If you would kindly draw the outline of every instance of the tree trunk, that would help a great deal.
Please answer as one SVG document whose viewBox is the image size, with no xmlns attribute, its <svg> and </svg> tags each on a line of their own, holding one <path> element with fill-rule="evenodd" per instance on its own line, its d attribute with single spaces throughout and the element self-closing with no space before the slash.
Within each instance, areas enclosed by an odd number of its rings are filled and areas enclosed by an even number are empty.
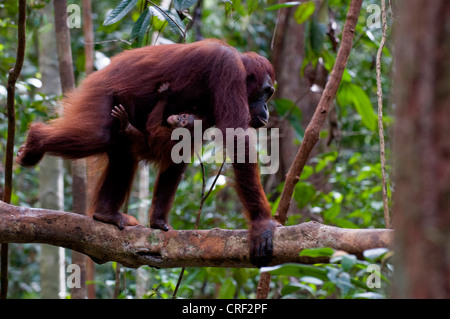
<svg viewBox="0 0 450 319">
<path fill-rule="evenodd" d="M 41 295 L 42 299 L 48 299 L 65 298 L 65 279 L 64 281 L 65 269 L 64 265 L 65 259 L 65 248 L 47 245 L 42 245 L 40 257 Z M 40 206 L 44 208 L 59 210 L 64 210 L 63 171 L 62 159 L 48 156 L 45 156 L 40 164 L 39 179 L 39 196 Z M 39 35 L 39 69 L 42 75 L 42 85 L 40 92 L 47 95 L 61 95 L 61 89 L 56 52 L 55 33 L 53 29 Z M 42 13 L 51 24 L 53 21 L 52 2 L 42 10 Z"/>
<path fill-rule="evenodd" d="M 67 4 L 65 0 L 59 0 L 54 2 L 55 29 L 56 33 L 59 69 L 63 93 L 65 94 L 75 89 L 75 82 L 72 61 L 72 55 L 70 39 L 70 33 L 67 24 Z M 86 163 L 85 159 L 81 159 L 72 161 L 72 186 L 73 208 L 73 212 L 84 215 L 86 214 Z M 81 286 L 72 288 L 71 295 L 73 299 L 84 299 L 86 296 L 86 256 L 77 252 L 72 252 L 72 263 L 80 266 Z"/>
<path fill-rule="evenodd" d="M 46 245 L 42 245 L 40 257 L 41 293 L 42 299 L 54 299 L 59 298 L 64 299 L 66 295 L 65 286 L 65 249 L 61 247 Z M 63 201 L 64 197 L 63 188 L 63 167 L 61 159 L 49 156 L 45 156 L 40 165 L 39 180 L 39 194 L 40 206 L 45 208 L 58 210 L 63 209 Z"/>
<path fill-rule="evenodd" d="M 303 45 L 304 41 L 303 36 L 304 30 L 304 26 L 297 23 L 294 18 L 295 8 L 287 8 L 279 10 L 277 22 L 277 28 L 275 38 L 272 61 L 277 76 L 278 88 L 275 94 L 275 99 L 282 98 L 291 100 L 294 102 L 298 101 L 300 97 L 305 96 L 309 90 L 306 81 L 300 74 L 304 52 Z M 295 134 L 294 130 L 287 120 L 280 121 L 280 117 L 273 117 L 270 124 L 275 127 L 279 127 L 280 131 L 280 167 L 277 172 L 276 179 L 268 186 L 275 187 L 281 182 L 285 180 L 285 176 L 289 170 L 298 148 L 294 143 L 295 138 Z"/>
<path fill-rule="evenodd" d="M 404 0 L 399 3 L 400 18 L 396 27 L 395 41 L 396 63 L 395 87 L 396 109 L 395 140 L 394 152 L 395 156 L 395 170 L 394 219 L 396 264 L 393 296 L 399 298 L 450 298 L 450 131 L 450 27 L 450 2 L 446 0 L 436 0 L 431 3 L 418 0 Z"/>
<path fill-rule="evenodd" d="M 85 44 L 84 43 L 85 61 L 85 71 L 86 77 L 94 71 L 94 34 L 92 16 L 92 4 L 91 0 L 82 0 L 83 14 L 83 32 Z M 100 168 L 97 167 L 95 157 L 90 157 L 86 159 L 86 167 L 87 171 L 86 174 L 87 178 L 86 183 L 87 194 L 86 203 L 92 202 L 92 196 L 93 196 L 98 174 L 94 173 Z M 87 295 L 88 299 L 96 299 L 96 287 L 94 283 L 95 279 L 95 264 L 90 258 L 86 258 L 86 280 L 92 282 L 87 287 Z M 85 213 L 88 214 L 89 210 Z"/>
<path fill-rule="evenodd" d="M 149 203 L 148 198 L 150 197 L 149 190 L 149 165 L 141 165 L 138 171 L 138 189 L 139 199 L 138 220 L 144 225 L 148 225 L 148 217 Z M 144 294 L 148 291 L 148 272 L 143 268 L 138 268 L 136 272 L 136 298 L 142 298 Z"/>
<path fill-rule="evenodd" d="M 321 91 L 317 92 L 311 91 L 310 87 L 314 84 L 323 90 L 326 84 L 327 76 L 327 71 L 319 62 L 316 67 L 308 65 L 304 71 L 307 76 L 302 76 L 302 65 L 304 58 L 304 35 L 305 23 L 299 25 L 293 16 L 297 8 L 279 9 L 277 27 L 272 60 L 277 78 L 278 87 L 275 98 L 289 99 L 295 103 L 301 111 L 302 117 L 301 125 L 305 131 L 312 118 L 322 95 Z M 282 120 L 278 117 L 273 117 L 271 124 L 280 129 L 280 166 L 276 175 L 270 176 L 265 187 L 267 193 L 279 184 L 284 181 L 299 148 L 295 143 L 295 130 L 286 119 Z M 312 214 L 306 209 L 298 209 L 295 199 L 291 199 L 288 214 L 301 214 L 305 220 L 319 218 L 316 214 Z M 312 175 L 308 180 L 319 190 L 327 190 L 327 180 L 322 172 Z M 321 139 L 310 154 L 311 160 L 325 147 L 326 141 Z M 308 162 L 309 166 L 315 164 Z"/>
</svg>

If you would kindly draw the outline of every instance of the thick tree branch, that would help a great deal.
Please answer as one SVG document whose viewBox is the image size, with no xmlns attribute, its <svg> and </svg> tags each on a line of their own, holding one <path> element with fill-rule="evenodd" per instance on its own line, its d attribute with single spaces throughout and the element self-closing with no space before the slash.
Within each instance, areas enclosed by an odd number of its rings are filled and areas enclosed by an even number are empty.
<svg viewBox="0 0 450 319">
<path fill-rule="evenodd" d="M 0 242 L 13 243 L 44 243 L 63 247 L 84 253 L 99 263 L 110 261 L 116 261 L 128 267 L 136 268 L 142 265 L 165 268 L 178 267 L 254 267 L 249 263 L 247 236 L 247 230 L 225 230 L 216 228 L 209 230 L 172 230 L 168 232 L 152 229 L 142 226 L 128 227 L 121 231 L 115 226 L 99 222 L 82 215 L 57 211 L 13 206 L 0 201 Z M 299 253 L 302 249 L 317 247 L 330 247 L 360 256 L 365 249 L 387 247 L 392 243 L 393 231 L 384 229 L 343 229 L 311 222 L 295 226 L 281 227 L 276 230 L 274 241 L 274 256 L 272 265 L 289 262 L 306 263 L 326 262 L 326 259 L 314 259 L 307 257 L 299 257 Z"/>
</svg>

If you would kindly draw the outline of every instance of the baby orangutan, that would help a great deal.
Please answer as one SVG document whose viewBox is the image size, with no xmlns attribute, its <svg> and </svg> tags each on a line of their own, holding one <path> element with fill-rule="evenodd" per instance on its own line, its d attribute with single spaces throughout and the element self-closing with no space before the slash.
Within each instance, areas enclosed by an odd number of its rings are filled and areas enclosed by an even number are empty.
<svg viewBox="0 0 450 319">
<path fill-rule="evenodd" d="M 201 120 L 201 118 L 193 114 L 182 113 L 178 115 L 172 115 L 167 118 L 167 124 L 172 128 L 180 128 L 184 127 L 190 130 L 194 127 L 194 120 Z M 113 111 L 112 109 L 111 115 L 119 120 L 121 124 L 121 130 L 127 133 L 134 134 L 138 133 L 142 134 L 134 127 L 130 123 L 128 119 L 128 115 L 124 107 L 120 103 L 118 106 L 114 106 Z"/>
<path fill-rule="evenodd" d="M 137 137 L 136 133 L 137 134 L 142 134 L 134 127 L 130 123 L 128 118 L 128 114 L 124 107 L 120 104 L 112 109 L 111 115 L 119 120 L 121 124 L 121 131 L 125 132 L 131 136 Z M 169 116 L 166 121 L 170 128 L 180 128 L 184 127 L 190 130 L 193 129 L 195 120 L 201 120 L 201 118 L 197 116 L 192 114 L 182 113 L 183 114 Z M 167 98 L 170 92 L 170 85 L 168 82 L 164 82 L 158 89 L 160 99 L 155 107 L 155 110 L 152 112 L 158 113 L 162 111 L 165 107 L 167 103 Z"/>
</svg>

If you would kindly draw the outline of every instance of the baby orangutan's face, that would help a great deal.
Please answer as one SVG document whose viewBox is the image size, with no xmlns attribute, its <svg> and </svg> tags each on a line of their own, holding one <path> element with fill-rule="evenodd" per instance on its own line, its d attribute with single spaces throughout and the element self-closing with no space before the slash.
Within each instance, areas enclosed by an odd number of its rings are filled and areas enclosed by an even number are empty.
<svg viewBox="0 0 450 319">
<path fill-rule="evenodd" d="M 172 115 L 168 117 L 167 122 L 171 127 L 176 128 L 184 127 L 188 128 L 192 128 L 194 124 L 194 120 L 198 119 L 198 117 L 194 115 L 190 114 L 183 114 L 185 113 L 177 115 Z"/>
</svg>

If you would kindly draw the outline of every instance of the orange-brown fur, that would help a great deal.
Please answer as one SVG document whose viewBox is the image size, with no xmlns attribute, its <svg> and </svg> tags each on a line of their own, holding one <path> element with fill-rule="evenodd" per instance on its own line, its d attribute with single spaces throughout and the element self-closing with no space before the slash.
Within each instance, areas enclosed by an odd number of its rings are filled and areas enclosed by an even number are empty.
<svg viewBox="0 0 450 319">
<path fill-rule="evenodd" d="M 72 159 L 99 154 L 107 154 L 108 164 L 100 181 L 94 205 L 94 218 L 123 227 L 129 225 L 136 225 L 136 221 L 118 212 L 130 187 L 138 161 L 144 160 L 158 164 L 160 170 L 156 181 L 151 210 L 151 226 L 165 230 L 169 228 L 167 219 L 176 190 L 186 168 L 186 164 L 173 164 L 170 157 L 171 147 L 174 143 L 170 138 L 172 129 L 165 122 L 168 116 L 184 112 L 202 116 L 209 127 L 214 125 L 225 133 L 226 128 L 248 128 L 250 119 L 249 100 L 256 95 L 266 78 L 274 81 L 273 68 L 266 59 L 254 53 L 239 53 L 233 48 L 218 40 L 206 40 L 194 43 L 152 46 L 126 51 L 113 57 L 109 66 L 88 76 L 76 90 L 65 97 L 63 101 L 64 110 L 61 117 L 51 121 L 46 125 L 37 122 L 31 125 L 27 142 L 19 151 L 17 162 L 25 166 L 35 165 L 45 153 Z M 266 264 L 271 258 L 271 239 L 275 225 L 270 215 L 270 208 L 259 179 L 258 165 L 250 163 L 233 163 L 237 190 L 250 222 L 251 255 L 256 265 Z M 120 132 L 120 122 L 111 115 L 112 108 L 120 103 L 126 107 L 130 122 L 142 135 L 139 139 Z M 157 89 L 164 83 L 171 84 L 167 98 L 161 99 Z M 142 147 L 133 147 L 133 143 L 143 143 Z"/>
</svg>

